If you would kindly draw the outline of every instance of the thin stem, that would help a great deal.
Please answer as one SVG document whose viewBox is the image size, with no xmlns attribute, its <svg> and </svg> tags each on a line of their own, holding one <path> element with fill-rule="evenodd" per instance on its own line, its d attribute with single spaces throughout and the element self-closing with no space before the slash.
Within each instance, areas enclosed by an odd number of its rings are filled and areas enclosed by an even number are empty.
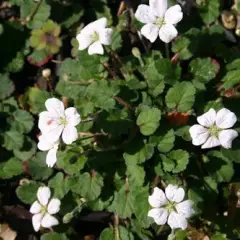
<svg viewBox="0 0 240 240">
<path fill-rule="evenodd" d="M 103 136 L 107 136 L 110 134 L 106 133 L 96 133 L 84 132 L 80 132 L 78 133 L 80 137 L 84 137 L 84 136 L 88 137 Z"/>
<path fill-rule="evenodd" d="M 42 2 L 42 0 L 38 0 L 37 4 L 35 6 L 29 15 L 26 17 L 25 22 L 26 23 L 30 22 L 33 18 L 37 12 L 39 7 L 40 7 L 40 6 Z"/>
<path fill-rule="evenodd" d="M 169 60 L 170 58 L 169 45 L 168 43 L 165 43 L 165 50 L 166 56 Z"/>
<path fill-rule="evenodd" d="M 51 62 L 58 64 L 64 63 L 62 62 L 64 61 L 57 60 L 52 59 Z"/>
<path fill-rule="evenodd" d="M 119 227 L 119 219 L 117 214 L 115 212 L 114 217 L 114 226 L 115 240 L 120 240 Z"/>
<path fill-rule="evenodd" d="M 122 99 L 119 97 L 115 96 L 111 97 L 114 99 L 120 104 L 129 109 L 134 110 L 134 108 Z"/>
<path fill-rule="evenodd" d="M 161 225 L 158 229 L 156 233 L 157 236 L 159 236 L 162 231 L 164 227 L 164 225 Z"/>
</svg>

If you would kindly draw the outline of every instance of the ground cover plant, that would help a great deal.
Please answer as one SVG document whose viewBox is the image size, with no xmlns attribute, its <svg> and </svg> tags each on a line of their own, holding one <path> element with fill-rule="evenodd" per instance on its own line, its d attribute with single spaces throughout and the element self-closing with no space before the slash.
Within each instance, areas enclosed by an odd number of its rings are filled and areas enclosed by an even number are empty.
<svg viewBox="0 0 240 240">
<path fill-rule="evenodd" d="M 228 240 L 240 239 L 240 153 L 239 124 L 240 110 L 239 106 L 240 66 L 240 1 L 206 0 L 144 0 L 140 1 L 94 0 L 11 0 L 0 2 L 0 142 L 0 239 L 47 240 L 95 240 L 152 240 L 156 239 L 197 240 Z"/>
</svg>

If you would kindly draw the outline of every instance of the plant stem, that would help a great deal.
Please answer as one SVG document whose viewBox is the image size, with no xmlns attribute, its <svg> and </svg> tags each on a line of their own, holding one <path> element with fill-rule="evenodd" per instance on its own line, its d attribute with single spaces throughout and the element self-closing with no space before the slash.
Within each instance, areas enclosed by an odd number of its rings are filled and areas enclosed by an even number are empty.
<svg viewBox="0 0 240 240">
<path fill-rule="evenodd" d="M 164 227 L 164 225 L 161 225 L 158 229 L 156 233 L 157 236 L 159 236 L 162 231 Z"/>
<path fill-rule="evenodd" d="M 114 99 L 120 104 L 129 109 L 134 110 L 134 108 L 122 99 L 119 97 L 115 96 L 111 97 Z"/>
<path fill-rule="evenodd" d="M 26 23 L 30 22 L 33 18 L 37 12 L 40 5 L 41 5 L 42 1 L 43 0 L 38 0 L 37 4 L 35 6 L 29 15 L 26 17 L 25 22 Z"/>
<path fill-rule="evenodd" d="M 169 60 L 170 58 L 169 45 L 168 43 L 165 43 L 165 50 L 166 56 Z"/>
<path fill-rule="evenodd" d="M 115 240 L 120 240 L 119 227 L 119 219 L 117 214 L 115 212 L 114 217 L 114 226 Z"/>
</svg>

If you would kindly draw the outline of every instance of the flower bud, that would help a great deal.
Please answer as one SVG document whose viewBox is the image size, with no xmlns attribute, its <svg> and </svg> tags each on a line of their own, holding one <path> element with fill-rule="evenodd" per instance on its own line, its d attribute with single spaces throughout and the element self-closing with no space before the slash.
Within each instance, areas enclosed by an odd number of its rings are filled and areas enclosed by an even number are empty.
<svg viewBox="0 0 240 240">
<path fill-rule="evenodd" d="M 139 58 L 141 57 L 141 54 L 138 48 L 137 47 L 133 47 L 135 48 L 132 48 L 132 53 L 134 57 Z"/>
<path fill-rule="evenodd" d="M 64 224 L 68 224 L 72 219 L 74 217 L 72 212 L 65 214 L 63 218 L 63 222 Z"/>
<path fill-rule="evenodd" d="M 51 75 L 51 70 L 48 68 L 44 69 L 42 72 L 42 76 L 45 78 L 49 78 Z"/>
</svg>

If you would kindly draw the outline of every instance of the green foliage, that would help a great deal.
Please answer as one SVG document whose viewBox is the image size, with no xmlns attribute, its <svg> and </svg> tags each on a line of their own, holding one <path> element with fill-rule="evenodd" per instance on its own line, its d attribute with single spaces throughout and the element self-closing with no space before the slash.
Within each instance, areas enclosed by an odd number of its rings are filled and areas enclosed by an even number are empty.
<svg viewBox="0 0 240 240">
<path fill-rule="evenodd" d="M 14 86 L 12 82 L 9 78 L 8 75 L 4 74 L 6 75 L 0 74 L 1 87 L 0 90 L 0 99 L 2 100 L 11 95 L 11 94 L 14 90 Z"/>
</svg>

